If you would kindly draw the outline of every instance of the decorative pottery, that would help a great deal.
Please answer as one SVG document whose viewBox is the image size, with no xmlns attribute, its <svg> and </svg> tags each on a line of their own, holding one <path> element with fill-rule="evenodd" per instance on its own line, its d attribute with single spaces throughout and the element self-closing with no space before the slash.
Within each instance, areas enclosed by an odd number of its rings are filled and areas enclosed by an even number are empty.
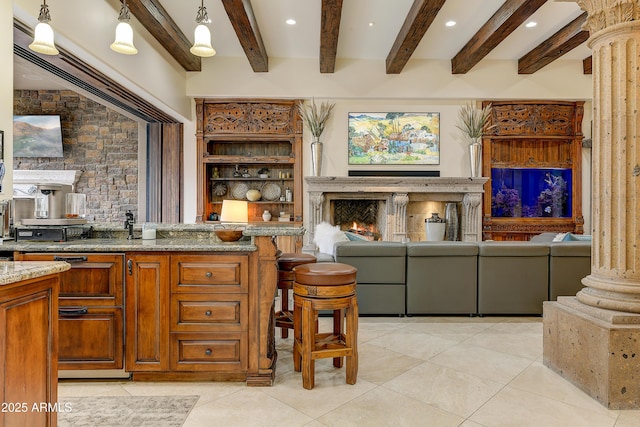
<svg viewBox="0 0 640 427">
<path fill-rule="evenodd" d="M 256 189 L 251 189 L 246 192 L 246 197 L 248 201 L 250 201 L 254 202 L 260 200 L 262 196 L 260 191 Z"/>
<path fill-rule="evenodd" d="M 312 170 L 312 176 L 321 176 L 322 159 L 323 149 L 323 143 L 317 140 L 311 143 L 311 148 Z"/>
<path fill-rule="evenodd" d="M 425 219 L 425 227 L 426 241 L 441 241 L 444 239 L 446 226 L 446 219 L 439 217 L 439 214 L 434 212 L 431 217 Z"/>
<path fill-rule="evenodd" d="M 482 146 L 480 142 L 475 142 L 469 145 L 470 163 L 470 177 L 481 177 L 481 168 Z"/>
<path fill-rule="evenodd" d="M 447 203 L 445 208 L 446 230 L 446 240 L 451 241 L 458 241 L 458 233 L 459 223 L 457 207 L 457 203 Z"/>
<path fill-rule="evenodd" d="M 262 215 L 263 221 L 268 222 L 271 220 L 272 216 L 272 214 L 267 210 L 265 210 Z"/>
</svg>

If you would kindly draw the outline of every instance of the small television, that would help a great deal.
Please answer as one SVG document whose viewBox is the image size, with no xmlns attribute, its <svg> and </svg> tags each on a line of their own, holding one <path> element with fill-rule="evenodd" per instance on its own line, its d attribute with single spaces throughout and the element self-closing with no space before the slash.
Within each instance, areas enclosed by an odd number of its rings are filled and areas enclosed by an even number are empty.
<svg viewBox="0 0 640 427">
<path fill-rule="evenodd" d="M 13 158 L 26 157 L 63 157 L 63 148 L 60 115 L 21 115 L 19 116 L 14 116 L 13 125 Z"/>
</svg>

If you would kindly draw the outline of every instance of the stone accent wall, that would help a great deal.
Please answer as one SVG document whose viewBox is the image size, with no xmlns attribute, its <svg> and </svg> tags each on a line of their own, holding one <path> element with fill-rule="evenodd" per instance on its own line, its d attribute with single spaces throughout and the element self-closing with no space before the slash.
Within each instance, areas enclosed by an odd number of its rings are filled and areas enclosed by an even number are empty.
<svg viewBox="0 0 640 427">
<path fill-rule="evenodd" d="M 87 214 L 90 221 L 114 223 L 124 222 L 126 210 L 131 210 L 138 219 L 138 123 L 104 106 L 70 90 L 57 91 L 45 90 L 15 90 L 14 95 L 14 115 L 60 114 L 63 139 L 63 158 L 14 158 L 14 168 L 24 170 L 82 170 L 75 192 L 87 194 Z"/>
</svg>

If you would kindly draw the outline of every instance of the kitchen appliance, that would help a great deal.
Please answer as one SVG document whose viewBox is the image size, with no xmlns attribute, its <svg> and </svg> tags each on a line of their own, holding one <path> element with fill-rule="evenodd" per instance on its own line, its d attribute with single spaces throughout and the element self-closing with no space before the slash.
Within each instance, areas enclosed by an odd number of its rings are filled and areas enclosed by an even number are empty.
<svg viewBox="0 0 640 427">
<path fill-rule="evenodd" d="M 35 202 L 34 217 L 42 219 L 58 219 L 65 218 L 65 209 L 66 195 L 72 192 L 72 188 L 70 185 L 60 184 L 38 184 L 35 196 Z"/>
<path fill-rule="evenodd" d="M 75 240 L 91 238 L 93 227 L 85 224 L 80 224 L 76 225 L 57 225 L 15 226 L 15 241 L 41 241 L 64 242 Z"/>
</svg>

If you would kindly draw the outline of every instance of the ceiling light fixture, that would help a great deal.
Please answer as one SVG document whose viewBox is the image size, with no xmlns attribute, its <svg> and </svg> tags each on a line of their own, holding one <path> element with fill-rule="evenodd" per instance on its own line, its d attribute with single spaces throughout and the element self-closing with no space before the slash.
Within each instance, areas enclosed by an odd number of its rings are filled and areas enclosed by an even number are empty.
<svg viewBox="0 0 640 427">
<path fill-rule="evenodd" d="M 528 21 L 530 22 L 527 22 L 525 26 L 527 27 L 525 28 L 532 28 L 536 26 L 537 26 L 537 22 L 533 21 Z"/>
<path fill-rule="evenodd" d="M 294 25 L 296 24 L 296 20 L 292 18 L 290 18 L 285 21 L 286 23 L 286 24 L 290 25 Z"/>
<path fill-rule="evenodd" d="M 445 23 L 445 26 L 450 27 L 452 27 L 456 25 L 456 21 L 450 20 Z"/>
<path fill-rule="evenodd" d="M 133 44 L 133 31 L 129 23 L 130 19 L 130 13 L 126 1 L 124 0 L 119 15 L 118 20 L 119 22 L 116 28 L 115 35 L 115 41 L 110 46 L 111 49 L 116 52 L 129 55 L 137 54 L 138 51 Z"/>
<path fill-rule="evenodd" d="M 38 23 L 35 28 L 34 40 L 29 46 L 30 49 L 36 52 L 48 55 L 57 55 L 59 52 L 54 43 L 54 34 L 50 25 L 48 24 L 51 20 L 49 10 L 45 0 L 44 0 L 39 12 Z"/>
<path fill-rule="evenodd" d="M 196 19 L 197 25 L 194 31 L 194 45 L 190 48 L 190 52 L 194 55 L 202 57 L 211 57 L 217 53 L 211 44 L 211 34 L 207 25 L 210 21 L 202 0 L 201 5 L 197 13 Z"/>
</svg>

